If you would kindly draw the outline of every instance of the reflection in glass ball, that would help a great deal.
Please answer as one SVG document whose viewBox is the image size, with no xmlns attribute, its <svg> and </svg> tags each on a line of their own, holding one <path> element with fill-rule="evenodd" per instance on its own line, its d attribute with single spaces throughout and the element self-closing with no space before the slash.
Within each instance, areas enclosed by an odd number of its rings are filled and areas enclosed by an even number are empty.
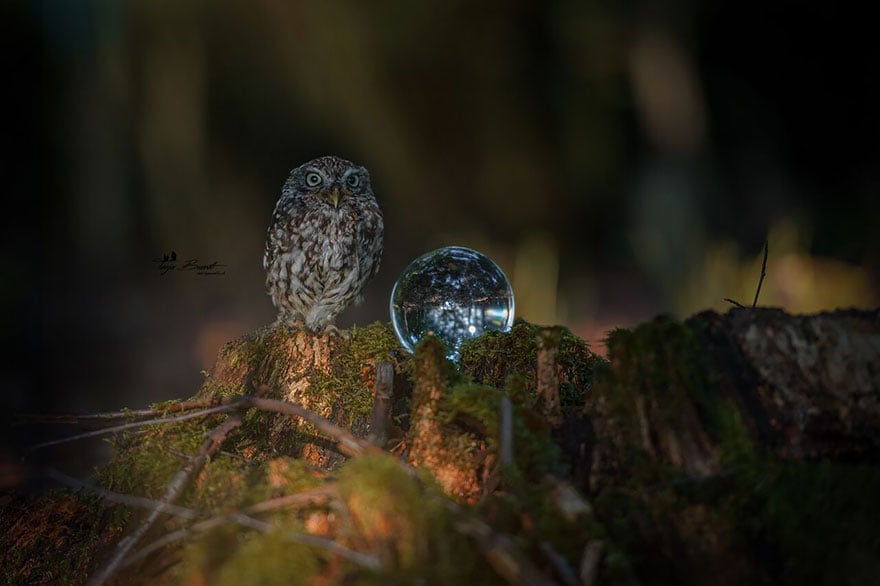
<svg viewBox="0 0 880 586">
<path fill-rule="evenodd" d="M 402 344 L 411 352 L 422 338 L 430 332 L 439 338 L 449 350 L 449 358 L 457 359 L 459 346 L 465 339 L 477 337 L 490 330 L 506 331 L 511 327 L 514 317 L 514 296 L 510 283 L 500 268 L 490 259 L 481 253 L 465 247 L 452 246 L 442 248 L 426 254 L 413 261 L 403 272 L 395 284 L 391 296 L 390 308 L 393 327 Z"/>
</svg>

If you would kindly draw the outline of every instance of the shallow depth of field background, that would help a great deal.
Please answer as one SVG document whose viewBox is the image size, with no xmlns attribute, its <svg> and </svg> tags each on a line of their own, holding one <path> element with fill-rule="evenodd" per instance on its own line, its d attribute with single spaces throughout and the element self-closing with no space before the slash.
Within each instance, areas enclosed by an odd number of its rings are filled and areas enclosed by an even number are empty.
<svg viewBox="0 0 880 586">
<path fill-rule="evenodd" d="M 605 331 L 669 313 L 682 317 L 707 309 L 726 311 L 725 296 L 752 303 L 763 240 L 770 235 L 770 261 L 760 303 L 794 312 L 877 305 L 880 262 L 880 91 L 867 20 L 843 9 L 774 8 L 758 2 L 670 3 L 661 11 L 646 3 L 624 2 L 611 9 L 590 1 L 464 3 L 455 1 L 301 2 L 88 1 L 2 3 L 5 104 L 7 226 L 2 290 L 10 366 L 1 383 L 4 409 L 57 411 L 121 408 L 194 393 L 221 345 L 274 319 L 260 267 L 264 234 L 282 183 L 291 168 L 318 155 L 337 154 L 369 167 L 387 226 L 381 275 L 367 287 L 365 304 L 342 314 L 340 327 L 388 319 L 387 302 L 394 279 L 411 259 L 448 243 L 473 247 L 495 258 L 514 283 L 518 316 L 542 324 L 564 324 L 599 348 Z M 159 275 L 152 260 L 173 250 L 183 259 L 226 263 L 225 276 Z"/>
</svg>

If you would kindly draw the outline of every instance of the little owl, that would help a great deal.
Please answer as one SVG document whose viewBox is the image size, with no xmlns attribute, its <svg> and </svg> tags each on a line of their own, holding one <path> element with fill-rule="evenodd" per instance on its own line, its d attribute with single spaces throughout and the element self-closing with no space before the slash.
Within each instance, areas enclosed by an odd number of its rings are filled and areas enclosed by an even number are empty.
<svg viewBox="0 0 880 586">
<path fill-rule="evenodd" d="M 269 295 L 279 312 L 278 321 L 288 323 L 301 322 L 311 331 L 319 331 L 329 326 L 338 313 L 355 301 L 359 301 L 364 284 L 378 272 L 383 246 L 383 217 L 372 191 L 367 169 L 335 156 L 323 156 L 293 169 L 284 185 L 269 227 L 263 263 L 267 275 L 266 280 Z"/>
</svg>

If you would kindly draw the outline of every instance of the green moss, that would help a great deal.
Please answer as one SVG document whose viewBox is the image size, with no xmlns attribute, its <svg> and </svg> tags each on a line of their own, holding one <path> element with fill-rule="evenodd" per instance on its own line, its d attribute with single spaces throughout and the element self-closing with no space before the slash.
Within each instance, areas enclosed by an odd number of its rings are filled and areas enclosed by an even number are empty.
<svg viewBox="0 0 880 586">
<path fill-rule="evenodd" d="M 352 328 L 350 342 L 334 360 L 334 366 L 331 374 L 315 373 L 310 379 L 312 385 L 307 393 L 313 397 L 332 397 L 334 405 L 344 405 L 344 410 L 336 411 L 342 415 L 336 422 L 347 428 L 363 427 L 364 423 L 369 420 L 373 403 L 373 390 L 367 385 L 375 376 L 371 371 L 367 378 L 362 370 L 365 366 L 374 367 L 377 361 L 389 361 L 395 364 L 403 351 L 389 323 L 375 322 L 363 328 Z"/>
<path fill-rule="evenodd" d="M 365 327 L 353 327 L 351 333 L 351 352 L 356 359 L 363 360 L 371 359 L 376 360 L 396 360 L 402 348 L 392 328 L 390 323 L 377 321 Z"/>
<path fill-rule="evenodd" d="M 557 348 L 557 363 L 561 367 L 560 398 L 563 408 L 572 411 L 583 407 L 587 394 L 592 389 L 593 370 L 604 361 L 591 352 L 587 343 L 562 327 L 540 327 L 518 320 L 509 332 L 489 332 L 478 338 L 466 341 L 462 346 L 459 364 L 463 374 L 473 381 L 498 388 L 515 388 L 528 391 L 530 405 L 536 400 L 536 358 L 539 346 Z M 526 404 L 518 399 L 516 395 L 516 403 Z M 516 382 L 511 384 L 510 378 L 515 378 Z"/>
<path fill-rule="evenodd" d="M 720 393 L 720 375 L 700 342 L 704 325 L 697 319 L 679 323 L 667 318 L 660 318 L 631 330 L 612 331 L 607 341 L 612 364 L 601 376 L 598 392 L 608 401 L 608 416 L 615 421 L 606 431 L 616 435 L 615 444 L 623 454 L 622 474 L 626 480 L 600 494 L 595 503 L 610 534 L 636 565 L 646 554 L 641 535 L 644 526 L 664 526 L 688 507 L 699 507 L 705 523 L 718 531 L 732 531 L 743 544 L 752 544 L 754 556 L 775 561 L 764 566 L 771 568 L 770 579 L 791 583 L 867 583 L 880 572 L 880 562 L 872 552 L 880 551 L 880 536 L 875 527 L 880 515 L 880 504 L 871 496 L 880 492 L 880 471 L 874 467 L 825 462 L 785 462 L 767 448 L 756 445 L 736 406 Z M 702 426 L 714 445 L 713 458 L 721 472 L 705 478 L 688 478 L 681 469 L 654 461 L 642 449 L 635 404 L 637 398 L 651 402 L 652 416 L 674 427 L 681 407 L 686 400 L 696 407 Z"/>
<path fill-rule="evenodd" d="M 402 467 L 390 456 L 366 456 L 347 462 L 339 471 L 339 491 L 348 506 L 354 527 L 382 562 L 382 570 L 374 575 L 362 575 L 357 584 L 456 584 L 460 583 L 499 584 L 503 582 L 487 565 L 479 550 L 470 539 L 453 528 L 457 517 L 449 505 L 449 499 L 424 470 L 413 473 Z"/>
<path fill-rule="evenodd" d="M 751 487 L 761 504 L 759 519 L 764 518 L 768 528 L 779 541 L 782 554 L 787 561 L 786 572 L 796 581 L 818 584 L 869 584 L 880 575 L 880 559 L 876 556 L 880 548 L 880 535 L 877 524 L 880 519 L 880 505 L 877 496 L 880 492 L 880 471 L 876 467 L 824 462 L 816 464 L 782 464 L 768 471 L 765 484 Z M 753 522 L 749 528 L 752 535 L 760 533 L 763 528 Z"/>
<path fill-rule="evenodd" d="M 614 421 L 615 443 L 624 451 L 625 467 L 631 471 L 634 479 L 644 483 L 664 482 L 684 472 L 656 461 L 645 454 L 641 438 L 639 401 L 651 407 L 647 413 L 652 427 L 680 428 L 685 405 L 693 405 L 712 441 L 721 448 L 719 454 L 746 449 L 742 441 L 750 442 L 744 429 L 736 418 L 735 408 L 719 393 L 714 375 L 700 344 L 699 333 L 689 324 L 683 324 L 665 316 L 640 325 L 631 331 L 620 329 L 612 331 L 607 339 L 611 366 L 602 370 L 598 391 L 608 402 L 610 416 Z"/>
<path fill-rule="evenodd" d="M 463 425 L 469 429 L 474 439 L 473 446 L 479 441 L 485 441 L 489 449 L 497 452 L 500 433 L 499 422 L 500 402 L 506 391 L 475 383 L 465 383 L 452 387 L 441 404 L 442 417 L 448 424 L 464 417 Z M 515 469 L 505 471 L 505 477 L 509 483 L 517 478 L 540 478 L 546 473 L 558 471 L 562 458 L 558 447 L 551 439 L 548 428 L 544 426 L 538 427 L 530 426 L 527 421 L 531 408 L 514 404 L 513 418 Z"/>
<path fill-rule="evenodd" d="M 533 389 L 535 385 L 535 371 L 538 327 L 518 320 L 508 333 L 493 331 L 477 338 L 464 342 L 461 347 L 459 364 L 462 372 L 477 382 L 501 389 L 510 375 L 515 373 L 524 377 L 529 388 Z"/>
<path fill-rule="evenodd" d="M 249 532 L 228 525 L 203 537 L 187 548 L 179 570 L 180 581 L 190 583 L 194 581 L 221 586 L 293 586 L 313 584 L 321 565 L 317 550 L 297 543 L 288 538 L 282 529 L 265 534 Z"/>
<path fill-rule="evenodd" d="M 185 465 L 185 458 L 196 454 L 202 445 L 210 422 L 220 420 L 217 418 L 207 418 L 203 420 L 188 421 L 167 425 L 144 428 L 134 432 L 126 433 L 109 440 L 116 453 L 114 461 L 98 470 L 98 474 L 101 485 L 111 490 L 126 494 L 133 494 L 155 499 L 161 498 L 164 494 L 169 480 Z"/>
<path fill-rule="evenodd" d="M 425 485 L 409 475 L 393 458 L 386 456 L 372 456 L 349 461 L 339 472 L 339 493 L 347 503 L 355 523 L 361 531 L 377 548 L 381 558 L 389 563 L 390 567 L 403 570 L 429 562 L 428 538 L 445 522 L 441 510 L 430 500 L 425 499 Z"/>
</svg>

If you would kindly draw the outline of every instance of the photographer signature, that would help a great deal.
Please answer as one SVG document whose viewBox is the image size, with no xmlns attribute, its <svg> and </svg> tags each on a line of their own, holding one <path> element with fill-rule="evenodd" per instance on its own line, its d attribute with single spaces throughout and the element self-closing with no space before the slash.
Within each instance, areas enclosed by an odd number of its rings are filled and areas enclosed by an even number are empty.
<svg viewBox="0 0 880 586">
<path fill-rule="evenodd" d="M 178 263 L 177 258 L 177 254 L 174 250 L 169 254 L 163 254 L 163 258 L 156 258 L 151 261 L 157 266 L 160 276 L 164 275 L 170 271 L 194 271 L 198 275 L 225 275 L 227 271 L 223 270 L 227 265 L 216 261 L 209 263 L 202 263 L 197 259 L 189 259 Z"/>
</svg>

